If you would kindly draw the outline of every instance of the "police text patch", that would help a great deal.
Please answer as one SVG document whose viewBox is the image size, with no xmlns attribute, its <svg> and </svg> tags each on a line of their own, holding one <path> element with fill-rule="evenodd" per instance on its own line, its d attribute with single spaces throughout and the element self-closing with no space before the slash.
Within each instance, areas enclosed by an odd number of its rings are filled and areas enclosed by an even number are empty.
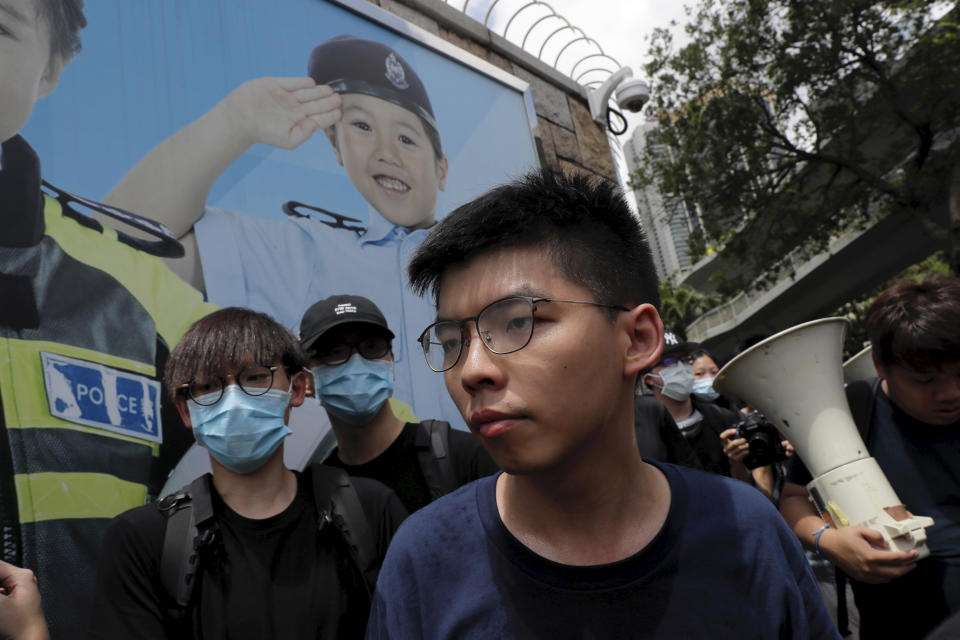
<svg viewBox="0 0 960 640">
<path fill-rule="evenodd" d="M 160 383 L 145 376 L 99 364 L 50 353 L 41 352 L 44 378 L 50 413 L 54 416 L 69 421 L 144 439 L 159 443 L 163 440 L 160 417 Z"/>
</svg>

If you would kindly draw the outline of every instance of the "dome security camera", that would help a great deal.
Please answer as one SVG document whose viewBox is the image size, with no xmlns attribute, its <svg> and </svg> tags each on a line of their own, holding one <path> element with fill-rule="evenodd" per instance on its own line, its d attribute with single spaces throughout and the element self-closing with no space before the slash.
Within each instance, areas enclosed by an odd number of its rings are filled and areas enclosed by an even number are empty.
<svg viewBox="0 0 960 640">
<path fill-rule="evenodd" d="M 588 105 L 592 119 L 599 124 L 606 125 L 610 129 L 609 116 L 610 111 L 618 113 L 623 121 L 623 116 L 617 111 L 610 109 L 608 103 L 615 91 L 618 107 L 636 113 L 649 101 L 651 92 L 648 84 L 640 80 L 634 80 L 632 70 L 628 67 L 622 67 L 596 88 L 586 87 Z M 618 136 L 622 131 L 609 130 Z"/>
<path fill-rule="evenodd" d="M 641 111 L 642 107 L 650 100 L 650 88 L 648 84 L 640 80 L 628 80 L 619 85 L 615 92 L 615 98 L 618 104 L 623 108 L 635 113 Z"/>
</svg>

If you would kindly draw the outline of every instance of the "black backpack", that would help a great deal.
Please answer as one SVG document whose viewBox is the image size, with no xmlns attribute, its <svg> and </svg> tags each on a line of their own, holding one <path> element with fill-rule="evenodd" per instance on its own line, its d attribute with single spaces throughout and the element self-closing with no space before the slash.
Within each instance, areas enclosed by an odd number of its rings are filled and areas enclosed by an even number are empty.
<svg viewBox="0 0 960 640">
<path fill-rule="evenodd" d="M 848 384 L 846 388 L 846 395 L 848 403 L 859 433 L 865 444 L 867 444 L 871 426 L 873 412 L 877 396 L 881 388 L 882 378 L 877 377 L 870 379 L 859 380 Z"/>
<path fill-rule="evenodd" d="M 217 541 L 218 529 L 211 498 L 211 477 L 209 473 L 196 479 L 181 490 L 162 499 L 157 506 L 166 517 L 166 524 L 160 566 L 161 582 L 172 603 L 167 612 L 175 620 L 183 619 L 194 595 L 197 574 L 201 569 L 201 555 Z M 318 518 L 318 528 L 333 524 L 349 550 L 351 559 L 362 575 L 368 596 L 372 594 L 379 568 L 376 562 L 375 548 L 369 525 L 356 492 L 347 474 L 341 469 L 316 464 L 311 466 L 313 492 Z"/>
<path fill-rule="evenodd" d="M 448 422 L 437 420 L 425 420 L 420 422 L 416 435 L 415 442 L 419 463 L 433 500 L 453 491 L 460 486 L 450 455 L 449 439 L 451 427 Z"/>
</svg>

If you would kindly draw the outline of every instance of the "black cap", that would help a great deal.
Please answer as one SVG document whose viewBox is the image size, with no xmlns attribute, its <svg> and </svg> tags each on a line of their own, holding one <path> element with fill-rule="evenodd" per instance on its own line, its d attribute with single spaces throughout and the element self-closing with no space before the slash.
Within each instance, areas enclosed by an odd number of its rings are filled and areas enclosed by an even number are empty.
<svg viewBox="0 0 960 640">
<path fill-rule="evenodd" d="M 388 101 L 414 113 L 436 134 L 437 130 L 434 113 L 425 88 L 419 77 L 409 63 L 392 49 L 382 43 L 345 34 L 329 39 L 316 47 L 309 56 L 307 73 L 316 83 L 329 85 L 336 93 L 360 93 Z"/>
<path fill-rule="evenodd" d="M 389 328 L 385 318 L 379 308 L 371 301 L 364 297 L 356 295 L 335 295 L 319 301 L 312 305 L 305 313 L 301 321 L 300 330 L 300 343 L 304 351 L 309 351 L 313 344 L 325 333 L 336 326 L 347 323 L 367 323 L 383 329 L 390 339 L 394 339 L 394 334 Z"/>
<path fill-rule="evenodd" d="M 662 363 L 665 358 L 672 357 L 684 357 L 688 356 L 693 352 L 695 348 L 699 347 L 698 343 L 684 341 L 675 333 L 667 330 L 664 334 L 664 347 L 660 358 L 656 366 Z"/>
</svg>

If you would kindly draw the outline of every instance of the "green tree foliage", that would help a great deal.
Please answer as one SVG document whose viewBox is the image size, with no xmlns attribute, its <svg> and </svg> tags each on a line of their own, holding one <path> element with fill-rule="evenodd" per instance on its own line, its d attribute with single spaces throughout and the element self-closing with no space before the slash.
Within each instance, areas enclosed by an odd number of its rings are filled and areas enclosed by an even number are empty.
<svg viewBox="0 0 960 640">
<path fill-rule="evenodd" d="M 944 259 L 943 252 L 938 251 L 926 259 L 905 269 L 894 277 L 866 293 L 851 301 L 844 304 L 831 315 L 844 317 L 850 320 L 851 324 L 846 336 L 845 347 L 845 357 L 850 357 L 860 351 L 868 339 L 865 322 L 867 311 L 875 299 L 885 290 L 903 280 L 909 279 L 919 282 L 931 275 L 952 275 L 950 267 Z"/>
<path fill-rule="evenodd" d="M 691 231 L 687 239 L 690 260 L 691 264 L 694 264 L 707 255 L 708 249 L 707 239 L 703 231 L 702 227 L 699 226 Z"/>
<path fill-rule="evenodd" d="M 717 264 L 724 293 L 731 293 L 767 273 L 797 247 L 803 258 L 825 249 L 832 235 L 868 223 L 872 215 L 912 215 L 940 246 L 952 247 L 947 259 L 956 269 L 960 256 L 960 224 L 950 222 L 946 207 L 952 172 L 960 157 L 960 6 L 957 2 L 834 0 L 819 2 L 794 0 L 705 0 L 689 14 L 691 43 L 676 51 L 666 29 L 655 32 L 647 74 L 655 81 L 653 108 L 661 126 L 647 138 L 648 151 L 635 182 L 641 185 L 656 183 L 667 196 L 691 198 L 698 205 L 706 234 L 720 249 Z M 664 144 L 672 148 L 672 153 L 656 153 Z"/>
<path fill-rule="evenodd" d="M 719 295 L 706 295 L 689 286 L 677 284 L 673 275 L 663 278 L 660 284 L 661 307 L 660 312 L 661 318 L 667 331 L 671 331 L 679 335 L 682 339 L 686 339 L 686 327 L 703 314 L 720 303 Z"/>
</svg>

